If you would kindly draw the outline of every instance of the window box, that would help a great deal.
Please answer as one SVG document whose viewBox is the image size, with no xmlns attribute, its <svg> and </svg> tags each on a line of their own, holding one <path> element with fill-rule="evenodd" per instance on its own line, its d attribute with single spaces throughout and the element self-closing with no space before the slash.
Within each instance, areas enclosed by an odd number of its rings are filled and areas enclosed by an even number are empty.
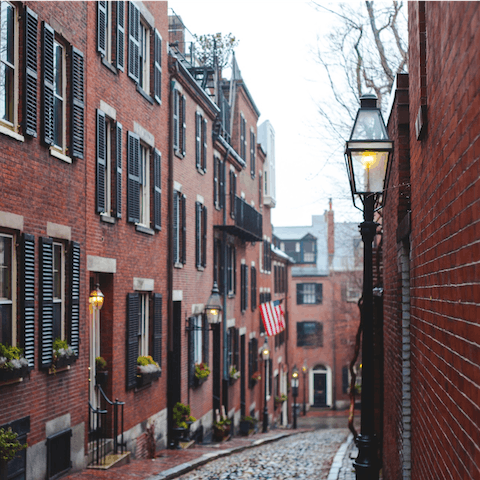
<svg viewBox="0 0 480 480">
<path fill-rule="evenodd" d="M 194 387 L 196 388 L 198 387 L 207 381 L 208 377 L 208 376 L 200 378 L 196 376 L 194 376 Z"/>
<path fill-rule="evenodd" d="M 96 384 L 97 385 L 101 386 L 103 389 L 106 385 L 108 380 L 108 371 L 97 371 L 95 376 Z"/>
<path fill-rule="evenodd" d="M 15 381 L 19 381 L 28 374 L 28 366 L 24 366 L 20 368 L 10 369 L 0 368 L 0 383 L 12 383 Z"/>
<path fill-rule="evenodd" d="M 140 388 L 148 385 L 152 383 L 153 381 L 158 379 L 160 375 L 160 371 L 155 371 L 157 372 L 141 373 L 137 373 L 137 388 Z"/>
<path fill-rule="evenodd" d="M 53 361 L 52 365 L 49 369 L 49 373 L 51 374 L 55 374 L 58 372 L 62 371 L 69 370 L 71 365 L 75 362 L 77 358 L 74 354 L 70 356 L 64 356 L 58 357 Z"/>
</svg>

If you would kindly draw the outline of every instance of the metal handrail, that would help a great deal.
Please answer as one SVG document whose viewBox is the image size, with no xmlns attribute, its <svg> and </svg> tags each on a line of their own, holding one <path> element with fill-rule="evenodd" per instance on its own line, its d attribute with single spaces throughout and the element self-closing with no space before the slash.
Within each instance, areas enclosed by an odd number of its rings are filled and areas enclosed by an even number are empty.
<svg viewBox="0 0 480 480">
<path fill-rule="evenodd" d="M 114 453 L 117 454 L 119 445 L 121 449 L 120 453 L 124 453 L 125 446 L 124 437 L 124 408 L 125 402 L 120 401 L 116 398 L 115 401 L 111 401 L 106 395 L 101 386 L 102 385 L 96 385 L 105 401 L 110 405 L 113 406 L 113 431 L 114 449 Z M 119 410 L 120 408 L 121 422 L 121 428 L 120 430 L 121 440 L 122 441 L 118 442 L 118 430 Z"/>
</svg>

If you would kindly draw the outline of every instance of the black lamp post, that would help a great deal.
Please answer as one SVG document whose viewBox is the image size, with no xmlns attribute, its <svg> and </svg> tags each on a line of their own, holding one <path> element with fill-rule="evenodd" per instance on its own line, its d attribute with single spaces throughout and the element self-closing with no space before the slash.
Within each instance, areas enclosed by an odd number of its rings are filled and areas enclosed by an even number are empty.
<svg viewBox="0 0 480 480">
<path fill-rule="evenodd" d="M 262 356 L 264 363 L 264 400 L 263 423 L 263 427 L 262 432 L 265 433 L 268 431 L 268 417 L 267 394 L 267 373 L 268 361 L 270 356 L 270 352 L 267 339 L 265 335 L 265 340 L 264 344 L 262 348 Z"/>
<path fill-rule="evenodd" d="M 305 362 L 303 366 L 302 365 L 303 381 L 303 415 L 306 416 L 306 380 L 307 366 Z"/>
<path fill-rule="evenodd" d="M 363 211 L 364 219 L 360 226 L 364 249 L 363 303 L 361 311 L 363 329 L 362 350 L 361 432 L 356 441 L 359 452 L 354 464 L 357 480 L 378 480 L 379 464 L 374 426 L 374 347 L 373 302 L 372 246 L 378 224 L 374 220 L 374 212 L 380 208 L 384 186 L 386 168 L 389 156 L 393 148 L 393 143 L 389 138 L 375 95 L 363 95 L 360 100 L 361 104 L 357 114 L 350 138 L 346 143 L 345 157 L 354 206 Z M 361 200 L 362 207 L 357 206 L 356 201 Z"/>
<path fill-rule="evenodd" d="M 296 365 L 293 367 L 292 374 L 292 393 L 294 401 L 293 404 L 293 429 L 297 429 L 297 401 L 298 393 L 299 377 L 299 373 L 297 368 Z"/>
</svg>

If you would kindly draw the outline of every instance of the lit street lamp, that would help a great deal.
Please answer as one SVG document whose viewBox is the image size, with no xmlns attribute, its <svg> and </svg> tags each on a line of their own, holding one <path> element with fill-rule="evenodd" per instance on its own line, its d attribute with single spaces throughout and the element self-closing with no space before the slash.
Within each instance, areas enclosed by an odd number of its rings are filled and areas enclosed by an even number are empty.
<svg viewBox="0 0 480 480">
<path fill-rule="evenodd" d="M 294 401 L 293 404 L 293 429 L 297 429 L 297 399 L 298 395 L 299 377 L 299 373 L 297 368 L 296 365 L 293 367 L 292 374 L 292 393 Z"/>
<path fill-rule="evenodd" d="M 357 114 L 350 138 L 346 143 L 345 158 L 354 206 L 363 211 L 364 219 L 360 226 L 364 249 L 363 303 L 361 310 L 361 322 L 363 326 L 362 353 L 361 432 L 356 441 L 359 452 L 354 464 L 357 480 L 378 480 L 379 465 L 374 425 L 374 348 L 373 303 L 372 246 L 378 224 L 374 220 L 374 212 L 380 208 L 384 186 L 386 168 L 389 156 L 393 148 L 393 143 L 389 138 L 375 95 L 362 95 L 360 100 L 361 104 Z M 358 199 L 362 203 L 362 207 L 357 206 Z"/>
<path fill-rule="evenodd" d="M 270 351 L 268 345 L 267 337 L 265 335 L 265 340 L 264 344 L 262 348 L 262 356 L 264 363 L 264 400 L 263 423 L 263 428 L 261 432 L 266 433 L 268 429 L 268 418 L 267 395 L 267 370 L 268 362 L 270 355 Z"/>
<path fill-rule="evenodd" d="M 305 362 L 303 366 L 302 365 L 303 381 L 303 415 L 306 416 L 306 380 L 307 366 Z"/>
</svg>

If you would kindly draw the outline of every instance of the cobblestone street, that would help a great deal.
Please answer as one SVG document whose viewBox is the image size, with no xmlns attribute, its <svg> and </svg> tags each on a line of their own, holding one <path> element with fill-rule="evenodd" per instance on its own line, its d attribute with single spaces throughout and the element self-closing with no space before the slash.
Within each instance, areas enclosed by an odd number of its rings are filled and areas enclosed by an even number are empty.
<svg viewBox="0 0 480 480">
<path fill-rule="evenodd" d="M 339 447 L 345 440 L 349 431 L 345 429 L 329 429 L 303 433 L 236 454 L 209 463 L 194 471 L 179 477 L 186 480 L 219 480 L 242 479 L 327 479 L 333 459 Z"/>
</svg>

